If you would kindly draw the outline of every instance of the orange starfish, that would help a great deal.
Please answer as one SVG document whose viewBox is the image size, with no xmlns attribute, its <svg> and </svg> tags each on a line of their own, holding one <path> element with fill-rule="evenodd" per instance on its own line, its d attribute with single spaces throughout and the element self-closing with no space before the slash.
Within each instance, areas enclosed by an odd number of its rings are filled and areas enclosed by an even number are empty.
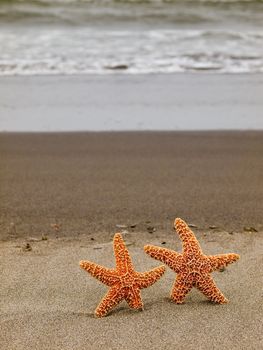
<svg viewBox="0 0 263 350">
<path fill-rule="evenodd" d="M 125 299 L 130 307 L 136 309 L 143 309 L 143 305 L 141 297 L 140 289 L 145 288 L 153 284 L 162 276 L 165 271 L 165 267 L 161 266 L 147 272 L 141 273 L 134 270 L 130 256 L 120 233 L 116 233 L 113 240 L 116 263 L 116 269 L 109 269 L 88 261 L 80 261 L 80 267 L 90 273 L 91 275 L 110 287 L 109 291 L 104 297 L 96 309 L 94 314 L 98 317 L 104 317 L 110 310 L 124 299 Z"/>
<path fill-rule="evenodd" d="M 145 252 L 152 257 L 165 263 L 173 270 L 177 273 L 177 276 L 171 292 L 171 298 L 178 304 L 182 304 L 188 292 L 194 287 L 198 289 L 207 297 L 211 300 L 220 304 L 228 302 L 228 301 L 220 291 L 210 275 L 213 271 L 218 270 L 227 265 L 239 259 L 239 255 L 235 254 L 223 254 L 211 256 L 204 255 L 198 242 L 194 234 L 182 219 L 177 218 L 175 221 L 174 226 L 182 241 L 183 245 L 183 250 L 182 254 L 176 252 L 172 250 L 149 245 L 144 247 Z"/>
</svg>

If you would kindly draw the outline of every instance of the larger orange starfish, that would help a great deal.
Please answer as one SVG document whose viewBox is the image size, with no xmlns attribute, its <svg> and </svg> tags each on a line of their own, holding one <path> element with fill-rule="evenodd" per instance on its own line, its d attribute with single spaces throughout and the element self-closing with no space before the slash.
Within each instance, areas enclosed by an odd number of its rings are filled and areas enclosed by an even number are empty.
<svg viewBox="0 0 263 350">
<path fill-rule="evenodd" d="M 177 273 L 177 276 L 171 292 L 171 298 L 178 304 L 182 304 L 188 292 L 194 287 L 198 289 L 207 297 L 211 300 L 220 304 L 228 302 L 227 300 L 217 287 L 210 274 L 214 271 L 219 269 L 239 259 L 239 255 L 235 254 L 223 254 L 211 256 L 204 255 L 198 242 L 194 234 L 182 219 L 176 218 L 174 226 L 182 241 L 183 245 L 183 250 L 182 254 L 176 252 L 172 250 L 149 245 L 144 247 L 145 252 L 152 257 L 165 263 L 173 270 Z"/>
<path fill-rule="evenodd" d="M 110 310 L 124 299 L 125 299 L 130 307 L 136 309 L 142 309 L 143 305 L 140 292 L 140 289 L 145 288 L 153 284 L 162 276 L 165 271 L 165 267 L 161 266 L 147 272 L 141 273 L 134 270 L 130 256 L 120 233 L 116 233 L 114 237 L 114 250 L 116 262 L 116 269 L 109 269 L 88 261 L 80 261 L 80 265 L 81 267 L 103 283 L 110 287 L 110 288 L 95 311 L 95 316 L 100 317 L 105 316 Z"/>
</svg>

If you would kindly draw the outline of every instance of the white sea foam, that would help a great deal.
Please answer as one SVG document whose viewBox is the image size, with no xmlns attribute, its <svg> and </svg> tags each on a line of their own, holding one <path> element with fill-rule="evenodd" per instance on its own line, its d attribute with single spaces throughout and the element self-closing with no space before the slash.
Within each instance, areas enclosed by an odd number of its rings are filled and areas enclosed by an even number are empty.
<svg viewBox="0 0 263 350">
<path fill-rule="evenodd" d="M 0 60 L 0 74 L 5 75 L 50 74 L 70 74 L 123 72 L 128 73 L 145 73 L 160 72 L 164 73 L 206 70 L 220 72 L 263 72 L 263 32 L 252 32 L 244 33 L 219 31 L 187 30 L 177 30 L 119 31 L 95 31 L 89 28 L 53 29 L 41 28 L 33 32 L 24 27 L 17 38 L 17 32 L 5 30 L 0 32 L 0 45 L 2 52 Z"/>
<path fill-rule="evenodd" d="M 166 73 L 196 71 L 211 71 L 221 73 L 250 72 L 263 72 L 263 1 L 243 0 L 227 0 L 223 1 L 203 0 L 186 1 L 138 0 L 123 1 L 107 0 L 96 1 L 88 0 L 37 0 L 33 2 L 21 1 L 12 1 L 12 6 L 7 2 L 0 2 L 0 75 L 66 74 L 110 74 L 118 72 L 134 74 L 143 73 Z"/>
</svg>

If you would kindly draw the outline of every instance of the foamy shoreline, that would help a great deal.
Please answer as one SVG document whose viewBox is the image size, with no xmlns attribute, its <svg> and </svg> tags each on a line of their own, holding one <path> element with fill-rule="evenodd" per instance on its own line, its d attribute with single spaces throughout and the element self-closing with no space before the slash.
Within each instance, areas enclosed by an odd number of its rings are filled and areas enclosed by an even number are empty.
<svg viewBox="0 0 263 350">
<path fill-rule="evenodd" d="M 130 1 L 108 0 L 93 1 L 85 0 L 62 0 L 56 1 L 42 0 L 29 1 L 25 0 L 0 2 L 0 75 L 63 74 L 110 74 L 120 67 L 123 73 L 132 74 L 189 72 L 244 73 L 259 73 L 263 71 L 263 1 L 224 0 L 164 1 L 160 0 Z"/>
</svg>

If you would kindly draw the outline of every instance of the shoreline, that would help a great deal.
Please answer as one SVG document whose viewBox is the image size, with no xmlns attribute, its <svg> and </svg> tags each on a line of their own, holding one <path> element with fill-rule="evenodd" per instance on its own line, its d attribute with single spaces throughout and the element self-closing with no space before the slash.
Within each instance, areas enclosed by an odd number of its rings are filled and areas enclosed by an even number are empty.
<svg viewBox="0 0 263 350">
<path fill-rule="evenodd" d="M 0 81 L 0 94 L 3 101 L 0 105 L 0 131 L 70 131 L 74 130 L 93 131 L 112 131 L 171 130 L 175 131 L 188 130 L 208 130 L 263 129 L 263 104 L 262 100 L 263 74 L 247 74 L 223 75 L 208 73 L 180 74 L 171 74 L 126 75 L 122 74 L 111 75 L 57 76 L 24 76 L 2 77 Z"/>
</svg>

